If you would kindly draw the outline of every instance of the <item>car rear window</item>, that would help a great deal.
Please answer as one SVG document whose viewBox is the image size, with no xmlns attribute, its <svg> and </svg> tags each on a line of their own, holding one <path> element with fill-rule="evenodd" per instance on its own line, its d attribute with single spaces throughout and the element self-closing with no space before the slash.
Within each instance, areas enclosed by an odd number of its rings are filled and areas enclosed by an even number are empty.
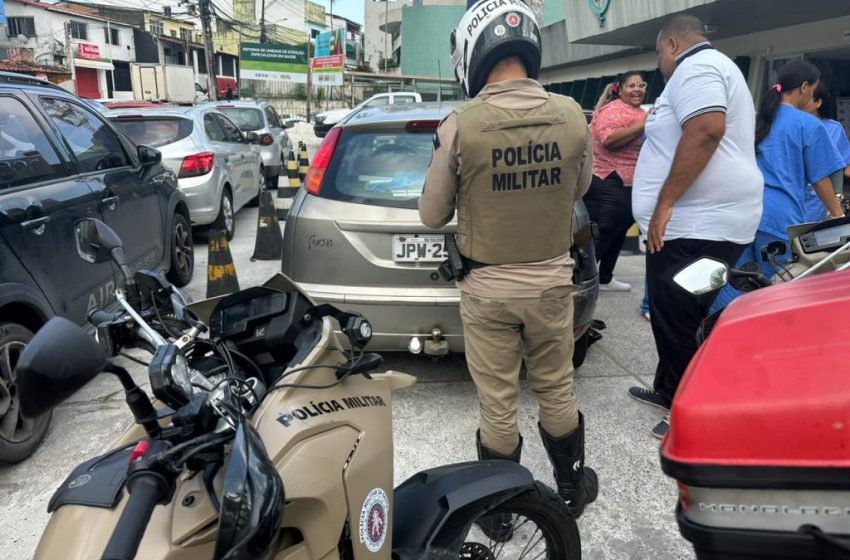
<svg viewBox="0 0 850 560">
<path fill-rule="evenodd" d="M 415 208 L 422 191 L 433 148 L 433 134 L 409 133 L 403 131 L 383 132 L 355 132 L 345 131 L 341 135 L 320 190 L 320 196 L 358 203 L 409 208 Z"/>
<path fill-rule="evenodd" d="M 218 107 L 224 113 L 243 131 L 253 131 L 261 129 L 265 127 L 262 110 L 253 108 L 228 108 Z"/>
<path fill-rule="evenodd" d="M 113 117 L 112 122 L 118 128 L 136 145 L 144 145 L 152 147 L 159 147 L 179 141 L 189 136 L 193 129 L 193 122 L 189 119 L 178 117 L 167 117 L 163 116 L 147 117 L 127 116 L 129 117 Z"/>
</svg>

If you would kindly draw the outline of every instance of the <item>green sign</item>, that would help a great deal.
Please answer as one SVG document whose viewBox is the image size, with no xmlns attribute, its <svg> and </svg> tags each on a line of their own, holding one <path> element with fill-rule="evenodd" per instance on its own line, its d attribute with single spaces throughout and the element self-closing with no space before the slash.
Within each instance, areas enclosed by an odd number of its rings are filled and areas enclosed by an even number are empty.
<svg viewBox="0 0 850 560">
<path fill-rule="evenodd" d="M 285 81 L 299 83 L 307 83 L 307 45 L 299 46 L 252 43 L 242 43 L 240 47 L 240 78 L 245 79 L 271 81 Z"/>
<path fill-rule="evenodd" d="M 321 5 L 305 0 L 304 7 L 305 20 L 308 22 L 323 26 L 325 25 L 325 7 Z"/>
</svg>

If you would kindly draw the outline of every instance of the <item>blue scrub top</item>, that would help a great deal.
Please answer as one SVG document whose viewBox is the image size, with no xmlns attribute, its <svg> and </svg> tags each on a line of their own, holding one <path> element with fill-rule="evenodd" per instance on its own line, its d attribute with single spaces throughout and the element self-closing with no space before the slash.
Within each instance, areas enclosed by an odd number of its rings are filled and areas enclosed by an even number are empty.
<svg viewBox="0 0 850 560">
<path fill-rule="evenodd" d="M 779 109 L 769 135 L 757 146 L 757 163 L 765 180 L 763 214 L 758 230 L 787 240 L 787 226 L 807 221 L 806 200 L 808 190 L 813 190 L 811 185 L 845 167 L 842 157 L 834 146 L 823 123 L 814 116 L 793 107 L 783 104 Z"/>
<path fill-rule="evenodd" d="M 844 128 L 839 122 L 831 119 L 825 119 L 821 121 L 824 125 L 828 135 L 844 161 L 844 167 L 850 166 L 850 141 Z M 807 189 L 806 193 L 806 221 L 812 222 L 823 220 L 827 213 L 826 208 L 813 189 Z"/>
</svg>

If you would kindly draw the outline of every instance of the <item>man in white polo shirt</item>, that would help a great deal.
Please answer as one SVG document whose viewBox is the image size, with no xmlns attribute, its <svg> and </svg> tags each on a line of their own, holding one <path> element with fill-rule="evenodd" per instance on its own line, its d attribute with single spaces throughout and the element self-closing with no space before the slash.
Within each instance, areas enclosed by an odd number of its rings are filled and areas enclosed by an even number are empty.
<svg viewBox="0 0 850 560">
<path fill-rule="evenodd" d="M 734 265 L 746 245 L 752 242 L 761 215 L 763 179 L 756 163 L 754 144 L 755 112 L 752 98 L 743 75 L 733 61 L 712 47 L 706 38 L 702 21 L 690 15 L 680 15 L 669 20 L 661 29 L 657 42 L 658 65 L 667 85 L 647 117 L 644 142 L 635 171 L 632 197 L 634 216 L 647 238 L 646 270 L 649 293 L 651 323 L 659 358 L 653 390 L 633 386 L 628 393 L 636 399 L 667 411 L 667 415 L 652 431 L 656 437 L 663 437 L 669 426 L 669 410 L 680 380 L 697 348 L 695 336 L 717 293 L 697 297 L 689 294 L 673 283 L 673 276 L 698 257 L 712 257 Z"/>
</svg>

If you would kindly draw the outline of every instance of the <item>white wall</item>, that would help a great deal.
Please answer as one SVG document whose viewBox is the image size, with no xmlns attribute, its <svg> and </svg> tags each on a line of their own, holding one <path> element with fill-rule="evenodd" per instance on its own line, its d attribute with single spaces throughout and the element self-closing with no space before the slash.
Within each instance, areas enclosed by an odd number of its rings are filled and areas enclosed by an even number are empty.
<svg viewBox="0 0 850 560">
<path fill-rule="evenodd" d="M 65 52 L 59 45 L 65 43 L 65 22 L 73 20 L 85 23 L 88 29 L 88 40 L 72 39 L 72 44 L 85 43 L 97 45 L 102 58 L 108 58 L 121 61 L 135 61 L 135 49 L 132 28 L 121 24 L 117 25 L 110 23 L 110 27 L 119 29 L 121 46 L 106 45 L 104 30 L 108 24 L 104 21 L 94 20 L 85 17 L 49 11 L 33 6 L 7 1 L 5 7 L 7 17 L 34 17 L 36 36 L 29 38 L 25 41 L 21 41 L 15 37 L 10 38 L 10 45 L 35 49 L 36 64 L 53 65 L 57 63 L 53 56 L 53 51 Z M 75 45 L 73 53 L 76 57 L 77 49 Z"/>
</svg>

